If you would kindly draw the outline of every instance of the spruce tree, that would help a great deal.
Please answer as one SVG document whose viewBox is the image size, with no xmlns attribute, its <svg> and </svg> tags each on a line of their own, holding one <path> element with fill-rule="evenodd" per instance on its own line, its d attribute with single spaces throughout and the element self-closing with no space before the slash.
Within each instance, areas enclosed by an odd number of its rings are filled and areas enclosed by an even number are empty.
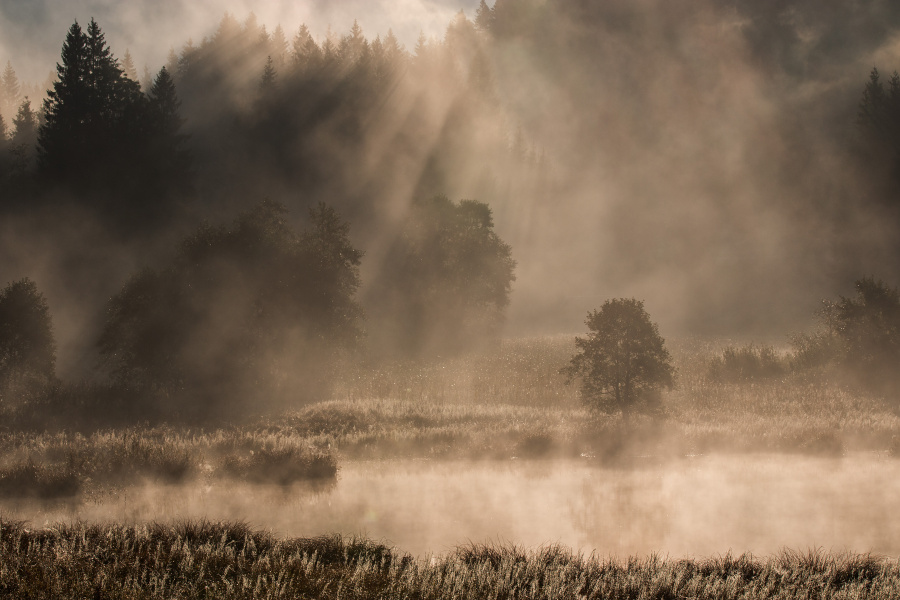
<svg viewBox="0 0 900 600">
<path fill-rule="evenodd" d="M 19 104 L 21 87 L 15 72 L 9 60 L 0 79 L 0 114 L 11 115 L 16 109 Z"/>
<path fill-rule="evenodd" d="M 130 51 L 126 49 L 122 62 L 122 70 L 125 76 L 126 76 L 133 81 L 138 81 L 138 75 Z"/>
<path fill-rule="evenodd" d="M 80 188 L 85 186 L 94 187 L 102 182 L 107 174 L 103 172 L 107 160 L 121 164 L 128 156 L 127 146 L 138 128 L 137 123 L 143 98 L 138 84 L 124 76 L 96 21 L 92 20 L 85 33 L 76 21 L 70 28 L 62 49 L 62 63 L 57 65 L 57 80 L 44 103 L 45 122 L 39 131 L 39 160 L 42 173 L 54 180 Z"/>
<path fill-rule="evenodd" d="M 480 31 L 486 32 L 490 32 L 492 29 L 494 21 L 494 16 L 493 9 L 487 5 L 486 0 L 481 0 L 480 4 L 476 11 L 475 24 Z"/>
<path fill-rule="evenodd" d="M 149 134 L 148 155 L 146 163 L 149 181 L 146 186 L 148 190 L 154 190 L 152 201 L 163 201 L 188 195 L 192 188 L 191 160 L 187 145 L 188 136 L 181 132 L 184 121 L 179 112 L 181 103 L 177 95 L 174 81 L 167 68 L 162 67 L 149 90 L 148 111 L 148 126 Z"/>
</svg>

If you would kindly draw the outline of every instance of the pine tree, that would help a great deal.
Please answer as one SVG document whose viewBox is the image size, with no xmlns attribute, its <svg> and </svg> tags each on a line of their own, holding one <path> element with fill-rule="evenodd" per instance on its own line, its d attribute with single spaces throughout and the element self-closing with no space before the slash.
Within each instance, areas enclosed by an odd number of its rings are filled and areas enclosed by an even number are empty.
<svg viewBox="0 0 900 600">
<path fill-rule="evenodd" d="M 870 80 L 866 85 L 863 92 L 863 96 L 859 106 L 858 117 L 860 125 L 879 129 L 884 126 L 884 122 L 887 103 L 885 91 L 883 85 L 880 80 L 880 75 L 877 68 L 873 68 L 870 74 Z"/>
<path fill-rule="evenodd" d="M 8 116 L 13 114 L 18 106 L 21 98 L 20 94 L 21 90 L 19 81 L 13 68 L 10 62 L 8 61 L 3 73 L 2 77 L 0 77 L 0 114 L 4 114 Z"/>
<path fill-rule="evenodd" d="M 259 85 L 259 90 L 260 96 L 264 97 L 274 91 L 276 84 L 277 75 L 272 57 L 268 56 Z"/>
<path fill-rule="evenodd" d="M 280 24 L 275 29 L 270 40 L 270 54 L 273 58 L 274 63 L 277 68 L 281 68 L 285 64 L 288 51 L 288 43 L 283 29 Z"/>
<path fill-rule="evenodd" d="M 363 34 L 362 28 L 359 25 L 357 20 L 354 20 L 349 36 L 342 37 L 340 47 L 340 53 L 342 61 L 347 65 L 356 65 L 362 62 L 367 56 L 369 52 L 369 45 Z"/>
<path fill-rule="evenodd" d="M 13 121 L 12 143 L 16 145 L 25 144 L 32 146 L 36 143 L 37 139 L 38 120 L 36 113 L 32 110 L 30 100 L 26 97 L 20 106 L 16 116 Z"/>
<path fill-rule="evenodd" d="M 492 30 L 494 22 L 494 16 L 493 9 L 487 5 L 486 0 L 481 0 L 480 4 L 476 11 L 475 24 L 478 29 L 483 32 L 489 32 Z"/>
<path fill-rule="evenodd" d="M 311 35 L 306 25 L 301 25 L 292 43 L 294 65 L 302 72 L 313 70 L 318 68 L 322 61 L 322 51 Z"/>
<path fill-rule="evenodd" d="M 130 51 L 126 49 L 122 62 L 122 70 L 125 76 L 134 81 L 138 82 L 138 76 Z"/>
<path fill-rule="evenodd" d="M 73 187 L 74 191 L 108 191 L 124 198 L 126 189 L 137 184 L 136 174 L 139 169 L 139 149 L 144 117 L 145 102 L 138 83 L 125 77 L 112 53 L 98 24 L 93 19 L 85 32 L 76 22 L 71 26 L 64 42 L 61 57 L 63 62 L 57 65 L 57 78 L 44 103 L 45 123 L 39 128 L 38 143 L 39 168 L 46 181 Z M 92 193 L 92 201 L 101 201 L 101 197 Z"/>
<path fill-rule="evenodd" d="M 17 176 L 22 176 L 32 168 L 37 140 L 38 124 L 37 116 L 32 109 L 30 100 L 26 97 L 20 106 L 13 121 L 13 130 L 10 143 L 10 151 L 13 157 L 12 172 Z"/>
<path fill-rule="evenodd" d="M 192 188 L 191 159 L 187 146 L 188 136 L 181 132 L 184 120 L 179 113 L 181 103 L 177 96 L 175 84 L 167 69 L 162 67 L 150 88 L 148 105 L 150 137 L 148 147 L 147 168 L 151 175 L 146 187 L 155 190 L 155 195 L 164 199 L 168 197 L 182 197 L 189 194 Z"/>
</svg>

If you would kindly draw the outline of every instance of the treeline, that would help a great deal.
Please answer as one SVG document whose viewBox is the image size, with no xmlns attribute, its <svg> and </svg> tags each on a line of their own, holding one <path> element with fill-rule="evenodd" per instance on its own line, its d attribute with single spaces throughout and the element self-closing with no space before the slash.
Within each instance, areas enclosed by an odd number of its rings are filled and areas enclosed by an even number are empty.
<svg viewBox="0 0 900 600">
<path fill-rule="evenodd" d="M 855 282 L 856 295 L 840 298 L 836 301 L 826 300 L 816 314 L 817 326 L 812 332 L 789 334 L 791 350 L 782 354 L 770 346 L 751 344 L 740 347 L 731 345 L 709 363 L 708 377 L 714 381 L 734 383 L 747 383 L 769 379 L 779 379 L 795 374 L 831 379 L 885 396 L 895 406 L 897 392 L 900 387 L 900 373 L 896 367 L 900 362 L 900 291 L 875 278 L 865 277 Z"/>
<path fill-rule="evenodd" d="M 94 333 L 101 379 L 89 385 L 58 381 L 55 373 L 56 348 L 49 306 L 33 281 L 26 279 L 11 283 L 0 293 L 0 412 L 21 425 L 62 418 L 77 422 L 99 418 L 203 421 L 237 417 L 280 409 L 327 397 L 340 368 L 349 360 L 371 360 L 401 354 L 431 355 L 460 352 L 496 340 L 514 277 L 510 247 L 494 234 L 489 207 L 476 201 L 453 202 L 441 196 L 417 203 L 391 256 L 397 261 L 396 278 L 387 284 L 393 310 L 380 312 L 367 320 L 357 295 L 362 252 L 351 245 L 348 226 L 331 207 L 321 204 L 309 211 L 307 229 L 297 232 L 289 225 L 285 206 L 266 200 L 228 224 L 202 226 L 181 241 L 160 266 L 142 268 L 109 300 L 100 332 Z M 366 325 L 384 329 L 388 345 L 373 348 L 366 336 Z"/>
</svg>

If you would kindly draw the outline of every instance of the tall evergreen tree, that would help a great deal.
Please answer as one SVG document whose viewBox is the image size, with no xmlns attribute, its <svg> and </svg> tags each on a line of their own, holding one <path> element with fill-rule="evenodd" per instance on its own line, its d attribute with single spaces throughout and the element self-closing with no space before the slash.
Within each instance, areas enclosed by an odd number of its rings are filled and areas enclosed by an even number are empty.
<svg viewBox="0 0 900 600">
<path fill-rule="evenodd" d="M 285 64 L 288 53 L 288 43 L 283 29 L 280 24 L 275 29 L 270 39 L 270 46 L 271 50 L 270 54 L 273 58 L 276 67 L 281 68 Z"/>
<path fill-rule="evenodd" d="M 13 129 L 10 144 L 10 150 L 12 154 L 12 163 L 11 168 L 13 175 L 21 177 L 33 167 L 38 128 L 38 121 L 37 116 L 32 109 L 30 100 L 26 97 L 20 106 L 13 122 Z"/>
<path fill-rule="evenodd" d="M 493 9 L 487 5 L 486 0 L 481 0 L 480 4 L 476 11 L 475 24 L 480 31 L 489 32 L 492 30 L 494 22 L 494 16 Z"/>
<path fill-rule="evenodd" d="M 265 96 L 273 92 L 275 88 L 277 75 L 272 57 L 268 55 L 266 62 L 260 81 L 259 87 L 260 95 Z"/>
<path fill-rule="evenodd" d="M 138 76 L 137 71 L 135 67 L 134 62 L 129 50 L 126 49 L 122 62 L 122 70 L 125 76 L 126 76 L 133 81 L 138 82 Z"/>
<path fill-rule="evenodd" d="M 14 70 L 9 60 L 0 79 L 0 113 L 9 117 L 15 112 L 20 100 L 21 86 Z"/>
<path fill-rule="evenodd" d="M 70 27 L 62 49 L 62 63 L 57 65 L 57 80 L 44 103 L 45 124 L 39 129 L 39 162 L 42 173 L 59 183 L 70 184 L 78 188 L 99 186 L 109 174 L 107 160 L 117 164 L 129 158 L 128 145 L 136 131 L 143 96 L 137 83 L 125 77 L 112 54 L 96 21 L 92 20 L 86 33 L 76 22 Z"/>
<path fill-rule="evenodd" d="M 149 180 L 146 187 L 154 191 L 155 200 L 159 201 L 187 196 L 192 190 L 192 179 L 191 158 L 187 146 L 188 136 L 181 132 L 184 121 L 179 112 L 181 103 L 177 95 L 174 81 L 166 67 L 162 67 L 149 90 L 148 112 L 149 116 L 148 123 L 149 138 L 147 167 Z"/>
</svg>

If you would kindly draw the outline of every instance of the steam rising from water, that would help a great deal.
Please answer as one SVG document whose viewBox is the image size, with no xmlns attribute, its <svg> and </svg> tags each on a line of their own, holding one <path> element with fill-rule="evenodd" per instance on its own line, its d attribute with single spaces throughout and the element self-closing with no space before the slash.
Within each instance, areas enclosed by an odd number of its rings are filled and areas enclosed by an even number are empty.
<svg viewBox="0 0 900 600">
<path fill-rule="evenodd" d="M 335 488 L 315 491 L 299 486 L 287 488 L 233 484 L 207 488 L 143 487 L 113 497 L 76 505 L 16 506 L 6 502 L 4 517 L 30 519 L 36 525 L 74 518 L 131 522 L 193 518 L 243 520 L 286 536 L 311 536 L 336 532 L 364 534 L 418 555 L 443 553 L 469 542 L 509 542 L 530 547 L 558 543 L 603 556 L 659 553 L 673 557 L 701 557 L 731 552 L 765 555 L 787 548 L 900 554 L 900 524 L 892 516 L 900 489 L 900 463 L 871 454 L 855 454 L 840 459 L 762 455 L 697 457 L 661 464 L 651 462 L 627 468 L 606 468 L 580 461 L 458 463 L 420 461 L 352 462 L 345 465 Z"/>
</svg>

